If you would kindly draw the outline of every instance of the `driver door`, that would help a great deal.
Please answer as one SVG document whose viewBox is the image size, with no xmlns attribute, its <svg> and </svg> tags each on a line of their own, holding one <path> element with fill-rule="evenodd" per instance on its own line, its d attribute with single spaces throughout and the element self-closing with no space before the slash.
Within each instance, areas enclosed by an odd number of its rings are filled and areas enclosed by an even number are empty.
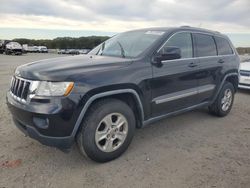
<svg viewBox="0 0 250 188">
<path fill-rule="evenodd" d="M 191 33 L 187 32 L 183 32 L 181 33 L 177 33 L 171 36 L 165 43 L 158 51 L 157 55 L 162 55 L 163 59 L 166 54 L 162 54 L 165 50 L 164 49 L 173 47 L 174 50 L 179 48 L 180 56 L 170 56 L 172 60 L 161 60 L 160 66 L 152 65 L 153 73 L 153 78 L 151 83 L 152 93 L 152 99 L 151 103 L 152 109 L 152 116 L 154 117 L 177 111 L 192 106 L 196 105 L 198 102 L 197 98 L 198 92 L 198 82 L 197 75 L 199 71 L 197 59 L 193 58 L 193 46 L 192 37 Z"/>
</svg>

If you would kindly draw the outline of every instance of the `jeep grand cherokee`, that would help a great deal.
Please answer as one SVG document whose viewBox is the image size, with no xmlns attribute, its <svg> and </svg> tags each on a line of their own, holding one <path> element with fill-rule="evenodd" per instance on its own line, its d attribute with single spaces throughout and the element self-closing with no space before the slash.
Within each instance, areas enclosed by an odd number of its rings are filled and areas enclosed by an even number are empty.
<svg viewBox="0 0 250 188">
<path fill-rule="evenodd" d="M 69 149 L 76 140 L 80 150 L 93 160 L 100 162 L 105 162 L 117 158 L 127 149 L 133 137 L 135 130 L 163 118 L 198 108 L 207 107 L 212 114 L 222 117 L 227 115 L 231 110 L 238 83 L 239 58 L 236 51 L 228 37 L 218 32 L 189 27 L 180 27 L 176 28 L 152 28 L 136 30 L 118 34 L 99 45 L 86 55 L 49 59 L 31 63 L 17 67 L 13 76 L 10 89 L 7 93 L 7 102 L 15 123 L 24 133 L 44 144 L 62 149 Z"/>
</svg>

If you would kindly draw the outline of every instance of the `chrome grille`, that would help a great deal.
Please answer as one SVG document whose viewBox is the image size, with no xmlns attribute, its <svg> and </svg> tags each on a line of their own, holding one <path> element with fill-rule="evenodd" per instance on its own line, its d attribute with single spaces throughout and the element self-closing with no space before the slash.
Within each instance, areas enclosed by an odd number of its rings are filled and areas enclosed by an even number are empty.
<svg viewBox="0 0 250 188">
<path fill-rule="evenodd" d="M 16 99 L 21 102 L 26 102 L 27 100 L 29 89 L 31 82 L 27 80 L 21 78 L 13 77 L 11 83 L 10 92 L 12 96 Z"/>
<path fill-rule="evenodd" d="M 250 71 L 248 71 L 240 70 L 240 75 L 243 76 L 250 77 Z"/>
</svg>

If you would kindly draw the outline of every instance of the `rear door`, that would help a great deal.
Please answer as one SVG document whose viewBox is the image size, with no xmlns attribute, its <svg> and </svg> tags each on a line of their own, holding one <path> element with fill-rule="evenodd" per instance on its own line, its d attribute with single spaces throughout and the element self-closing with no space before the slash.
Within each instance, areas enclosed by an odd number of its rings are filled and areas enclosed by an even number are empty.
<svg viewBox="0 0 250 188">
<path fill-rule="evenodd" d="M 197 74 L 198 84 L 199 85 L 198 90 L 198 97 L 197 99 L 199 103 L 210 101 L 212 98 L 216 89 L 217 83 L 220 83 L 220 80 L 222 76 L 222 72 L 223 66 L 224 61 L 223 58 L 219 57 L 217 53 L 217 49 L 214 37 L 212 35 L 200 33 L 193 33 L 194 42 L 195 50 L 194 52 L 195 58 L 196 56 L 198 60 L 199 74 Z"/>
<path fill-rule="evenodd" d="M 231 71 L 232 67 L 235 67 L 235 62 L 238 62 L 237 56 L 236 56 L 232 47 L 227 38 L 222 37 L 218 36 L 216 36 L 214 37 L 217 47 L 217 49 L 220 62 L 221 63 L 223 64 L 223 73 L 225 73 L 229 68 Z"/>
</svg>

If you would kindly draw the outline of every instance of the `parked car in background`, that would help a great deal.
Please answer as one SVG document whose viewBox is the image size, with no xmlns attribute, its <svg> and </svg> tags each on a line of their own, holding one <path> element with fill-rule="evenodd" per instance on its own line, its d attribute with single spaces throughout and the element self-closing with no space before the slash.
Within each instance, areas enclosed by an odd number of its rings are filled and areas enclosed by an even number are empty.
<svg viewBox="0 0 250 188">
<path fill-rule="evenodd" d="M 240 64 L 240 75 L 239 84 L 239 88 L 244 89 L 250 89 L 250 61 L 248 62 L 244 62 Z"/>
<path fill-rule="evenodd" d="M 1 54 L 4 53 L 7 55 L 13 54 L 17 55 L 21 55 L 22 53 L 22 46 L 17 42 L 16 42 L 9 40 L 4 40 L 0 41 L 0 52 Z"/>
<path fill-rule="evenodd" d="M 60 49 L 56 52 L 59 54 L 68 54 L 73 55 L 86 54 L 91 50 L 89 49 Z"/>
<path fill-rule="evenodd" d="M 38 46 L 38 52 L 41 53 L 48 53 L 48 50 L 46 46 Z"/>
<path fill-rule="evenodd" d="M 66 54 L 66 50 L 64 49 L 60 49 L 56 52 L 59 54 Z"/>
<path fill-rule="evenodd" d="M 82 54 L 86 54 L 92 49 L 79 49 L 79 53 Z"/>
<path fill-rule="evenodd" d="M 21 45 L 17 42 L 10 41 L 12 42 L 8 42 L 5 46 L 5 54 L 8 55 L 13 54 L 18 55 L 22 55 L 22 50 L 23 50 Z"/>
<path fill-rule="evenodd" d="M 32 138 L 37 140 L 43 144 L 67 150 L 76 142 L 81 153 L 85 154 L 93 160 L 100 162 L 105 162 L 115 159 L 125 152 L 132 140 L 136 128 L 141 128 L 160 119 L 199 108 L 207 107 L 210 113 L 219 117 L 223 117 L 229 114 L 233 105 L 234 95 L 238 88 L 239 70 L 239 57 L 228 37 L 218 32 L 203 29 L 188 27 L 178 27 L 176 28 L 150 28 L 125 32 L 114 36 L 96 47 L 86 55 L 44 60 L 17 67 L 14 74 L 6 97 L 8 106 L 17 127 Z"/>
<path fill-rule="evenodd" d="M 0 42 L 0 54 L 3 54 L 5 50 L 5 42 L 6 41 L 2 40 Z"/>
<path fill-rule="evenodd" d="M 36 53 L 40 51 L 39 50 L 38 46 L 26 46 L 26 52 L 32 53 Z"/>
<path fill-rule="evenodd" d="M 27 53 L 28 51 L 28 44 L 23 44 L 22 47 L 23 53 Z"/>
<path fill-rule="evenodd" d="M 67 51 L 66 49 L 66 54 L 75 55 L 79 55 L 80 54 L 79 50 L 75 49 L 68 49 Z"/>
</svg>

